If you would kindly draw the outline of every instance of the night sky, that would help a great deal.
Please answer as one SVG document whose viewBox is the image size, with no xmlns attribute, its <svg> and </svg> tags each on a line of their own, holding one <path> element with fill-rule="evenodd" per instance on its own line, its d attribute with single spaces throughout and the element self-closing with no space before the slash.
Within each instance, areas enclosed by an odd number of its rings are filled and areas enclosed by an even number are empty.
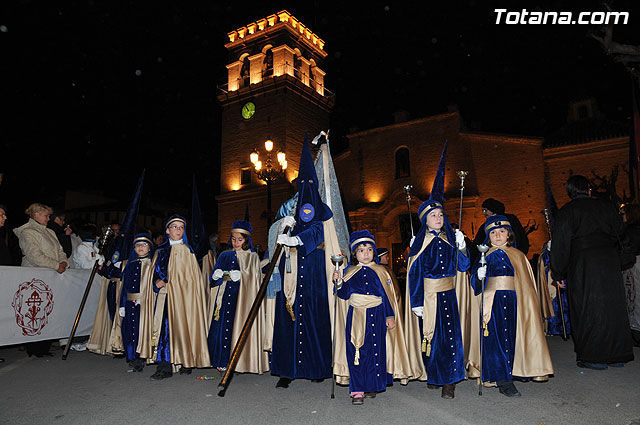
<svg viewBox="0 0 640 425">
<path fill-rule="evenodd" d="M 192 174 L 196 175 L 205 217 L 215 215 L 215 196 L 219 189 L 220 110 L 216 87 L 226 82 L 228 32 L 285 8 L 326 41 L 326 87 L 337 95 L 331 121 L 333 152 L 346 148 L 345 135 L 352 129 L 366 129 L 392 123 L 393 112 L 403 109 L 414 119 L 445 112 L 449 104 L 457 104 L 467 127 L 474 131 L 541 136 L 552 133 L 565 123 L 570 100 L 594 97 L 602 114 L 615 121 L 628 122 L 631 114 L 630 79 L 624 68 L 605 55 L 598 43 L 587 35 L 596 28 L 586 25 L 496 25 L 494 9 L 556 11 L 603 11 L 599 2 L 536 2 L 498 1 L 422 2 L 337 2 L 99 1 L 95 0 L 38 2 L 7 0 L 0 5 L 1 87 L 2 121 L 0 125 L 1 161 L 0 203 L 8 204 L 10 215 L 21 214 L 29 202 L 60 203 L 65 189 L 93 189 L 127 202 L 142 169 L 146 167 L 145 196 L 189 206 Z M 614 10 L 631 12 L 629 24 L 614 27 L 614 41 L 640 45 L 640 8 L 629 0 L 613 2 Z"/>
</svg>

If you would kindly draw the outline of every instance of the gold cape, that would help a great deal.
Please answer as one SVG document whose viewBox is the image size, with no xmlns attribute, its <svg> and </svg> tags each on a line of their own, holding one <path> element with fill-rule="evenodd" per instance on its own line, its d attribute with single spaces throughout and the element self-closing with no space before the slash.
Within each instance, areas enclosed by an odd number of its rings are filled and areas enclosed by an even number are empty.
<svg viewBox="0 0 640 425">
<path fill-rule="evenodd" d="M 408 381 L 420 378 L 422 371 L 411 362 L 408 354 L 403 315 L 398 301 L 399 297 L 392 283 L 392 278 L 388 270 L 385 266 L 373 263 L 366 265 L 376 272 L 389 301 L 395 314 L 396 325 L 392 330 L 386 329 L 386 360 L 387 373 L 392 374 L 394 379 L 400 380 L 400 385 L 407 385 Z M 345 275 L 343 280 L 347 281 L 358 271 L 362 268 L 361 264 L 350 268 Z M 338 382 L 342 384 L 348 383 L 348 374 L 342 377 Z M 344 333 L 346 326 L 346 311 L 343 321 L 340 326 Z M 346 346 L 343 355 L 346 362 Z"/>
<path fill-rule="evenodd" d="M 114 354 L 112 347 L 112 342 L 120 339 L 120 347 L 122 339 L 121 335 L 111 335 L 115 328 L 114 323 L 119 317 L 120 298 L 122 286 L 121 279 L 108 279 L 102 276 L 101 283 L 101 287 L 97 310 L 92 330 L 87 345 L 87 349 L 92 352 L 103 355 Z M 107 303 L 107 297 L 108 285 L 111 280 L 116 281 L 116 304 L 114 318 L 113 322 L 110 318 Z M 121 329 L 117 327 L 117 333 Z M 116 353 L 121 352 L 121 350 L 114 352 Z"/>
<path fill-rule="evenodd" d="M 253 303 L 257 296 L 261 283 L 261 270 L 259 257 L 255 252 L 245 251 L 236 251 L 239 268 L 241 272 L 241 277 L 232 333 L 232 348 L 236 345 Z M 269 371 L 268 355 L 263 349 L 263 340 L 264 312 L 261 306 L 253 323 L 242 351 L 239 356 L 235 371 L 242 373 L 256 373 L 260 374 Z M 224 296 L 221 292 L 218 297 Z"/>
<path fill-rule="evenodd" d="M 515 248 L 506 246 L 498 248 L 493 247 L 487 252 L 487 256 L 497 249 L 502 249 L 507 255 L 514 268 L 514 277 L 517 301 L 517 314 L 516 341 L 512 374 L 519 377 L 541 377 L 554 374 L 554 371 L 543 328 L 542 318 L 540 312 L 539 300 L 535 287 L 535 280 L 529 262 L 523 253 Z M 480 294 L 474 300 L 472 311 L 477 312 L 473 317 L 474 321 L 473 326 L 475 338 L 469 356 L 469 376 L 476 378 L 480 376 L 478 365 L 480 364 L 479 323 L 479 312 Z"/>
<path fill-rule="evenodd" d="M 216 288 L 211 288 L 210 283 L 210 277 L 214 268 L 216 260 L 212 250 L 209 250 L 202 260 L 202 272 L 205 297 L 205 301 L 207 308 L 206 312 L 208 320 L 207 325 L 207 329 L 209 329 L 211 320 L 215 309 L 215 298 Z"/>
<path fill-rule="evenodd" d="M 176 244 L 171 247 L 168 267 L 167 298 L 167 315 L 169 324 L 170 350 L 171 362 L 174 366 L 181 365 L 187 368 L 200 367 L 210 367 L 210 362 L 207 341 L 207 326 L 206 308 L 202 272 L 195 257 L 185 244 Z M 140 334 L 138 349 L 141 357 L 146 358 L 149 363 L 153 355 L 153 334 L 152 330 L 155 298 L 153 291 L 153 273 L 151 273 L 148 281 L 141 290 L 143 301 L 141 305 Z M 152 263 L 151 270 L 155 269 L 158 252 L 156 252 Z M 164 303 L 156 308 L 163 309 Z"/>
<path fill-rule="evenodd" d="M 409 278 L 409 273 L 413 264 L 435 237 L 434 235 L 427 233 L 424 238 L 422 246 L 419 252 L 414 256 L 408 257 L 407 272 L 407 278 L 405 292 L 404 312 L 407 346 L 407 351 L 411 365 L 414 369 L 419 381 L 427 381 L 427 375 L 422 356 L 422 344 L 423 336 L 420 332 L 419 321 L 419 317 L 412 311 L 411 304 Z M 473 295 L 470 288 L 467 272 L 463 272 L 457 271 L 455 277 L 455 288 L 458 305 L 460 321 L 461 333 L 465 356 L 465 364 L 468 363 L 468 354 L 475 334 L 471 332 L 472 326 L 472 313 L 470 308 Z M 446 235 L 443 233 L 439 236 L 447 243 Z"/>
</svg>

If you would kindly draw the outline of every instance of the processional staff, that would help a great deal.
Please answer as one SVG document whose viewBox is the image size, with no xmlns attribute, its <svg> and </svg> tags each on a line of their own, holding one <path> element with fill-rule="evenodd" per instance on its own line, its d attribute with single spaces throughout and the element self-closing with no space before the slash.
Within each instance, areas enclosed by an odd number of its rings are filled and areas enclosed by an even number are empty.
<svg viewBox="0 0 640 425">
<path fill-rule="evenodd" d="M 563 305 L 561 296 L 559 283 L 555 280 L 552 279 L 552 285 L 555 287 L 557 295 L 557 299 L 560 312 L 563 332 L 563 336 L 562 337 L 564 341 L 567 341 L 568 339 L 566 328 L 565 318 L 563 309 Z M 550 242 L 552 239 L 552 235 L 550 219 L 551 213 L 549 209 L 545 208 L 541 212 L 544 216 Z"/>
</svg>

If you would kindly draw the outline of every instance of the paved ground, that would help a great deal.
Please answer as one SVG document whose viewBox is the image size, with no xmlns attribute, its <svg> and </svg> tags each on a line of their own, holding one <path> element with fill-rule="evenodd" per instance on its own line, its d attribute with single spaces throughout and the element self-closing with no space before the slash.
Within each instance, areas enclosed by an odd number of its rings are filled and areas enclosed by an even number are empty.
<svg viewBox="0 0 640 425">
<path fill-rule="evenodd" d="M 622 368 L 603 371 L 582 370 L 575 366 L 572 344 L 556 337 L 548 339 L 556 374 L 548 383 L 516 383 L 523 397 L 510 399 L 500 395 L 496 389 L 485 388 L 480 398 L 474 381 L 461 382 L 457 387 L 455 400 L 440 399 L 440 390 L 427 390 L 425 383 L 413 382 L 406 386 L 396 384 L 374 399 L 367 399 L 364 406 L 352 406 L 348 397 L 348 387 L 336 387 L 336 399 L 330 399 L 331 381 L 322 382 L 294 381 L 288 390 L 274 388 L 277 378 L 269 375 L 235 375 L 224 397 L 217 396 L 219 379 L 204 381 L 195 378 L 202 375 L 219 376 L 216 370 L 197 370 L 191 375 L 180 375 L 158 382 L 148 379 L 155 368 L 147 368 L 141 373 L 127 373 L 125 361 L 83 352 L 71 352 L 66 361 L 61 361 L 61 350 L 49 358 L 30 358 L 17 346 L 0 348 L 0 356 L 7 360 L 0 365 L 0 424 L 231 424 L 415 424 L 593 424 L 640 425 L 640 349 L 635 349 L 636 360 Z"/>
</svg>

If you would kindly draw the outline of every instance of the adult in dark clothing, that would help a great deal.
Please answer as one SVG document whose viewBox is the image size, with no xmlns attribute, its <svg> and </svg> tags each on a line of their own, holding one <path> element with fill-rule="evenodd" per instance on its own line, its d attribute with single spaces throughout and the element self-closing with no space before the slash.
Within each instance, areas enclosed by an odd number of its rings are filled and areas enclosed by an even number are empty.
<svg viewBox="0 0 640 425">
<path fill-rule="evenodd" d="M 505 215 L 510 223 L 516 239 L 515 242 L 515 247 L 526 255 L 527 255 L 529 248 L 529 241 L 526 233 L 521 223 L 515 215 L 507 213 L 505 213 L 505 205 L 501 202 L 493 198 L 487 198 L 482 204 L 482 212 L 485 217 L 488 218 L 494 215 Z M 474 238 L 473 243 L 470 247 L 470 251 L 472 263 L 473 264 L 477 258 L 478 252 L 476 246 L 484 243 L 486 238 L 484 226 L 480 226 Z"/>
<path fill-rule="evenodd" d="M 9 250 L 7 246 L 3 229 L 7 217 L 6 214 L 6 208 L 2 205 L 0 205 L 0 265 L 11 265 L 11 256 Z M 6 362 L 4 358 L 0 358 L 0 363 Z"/>
<path fill-rule="evenodd" d="M 573 175 L 566 181 L 565 188 L 572 200 L 559 210 L 556 216 L 551 249 L 551 264 L 552 276 L 556 281 L 566 280 L 572 333 L 578 366 L 602 370 L 609 365 L 619 367 L 634 358 L 619 257 L 616 244 L 623 228 L 622 220 L 612 204 L 604 200 L 591 198 L 588 179 L 579 175 Z"/>
<path fill-rule="evenodd" d="M 0 205 L 0 265 L 10 266 L 13 263 L 11 254 L 7 244 L 6 237 L 4 230 L 4 225 L 7 218 L 6 213 L 6 209 L 4 205 Z"/>
<path fill-rule="evenodd" d="M 627 308 L 633 340 L 635 346 L 640 346 L 640 206 L 636 204 L 627 204 L 622 207 L 623 219 L 625 226 L 624 234 L 623 238 L 626 238 L 626 243 L 632 247 L 635 258 L 635 263 L 629 268 L 622 272 L 625 289 L 625 294 L 627 298 Z"/>
<path fill-rule="evenodd" d="M 47 225 L 47 227 L 54 231 L 64 251 L 67 258 L 70 258 L 73 250 L 70 236 L 72 232 L 71 228 L 66 224 L 66 217 L 64 212 L 60 210 L 54 210 Z"/>
</svg>

